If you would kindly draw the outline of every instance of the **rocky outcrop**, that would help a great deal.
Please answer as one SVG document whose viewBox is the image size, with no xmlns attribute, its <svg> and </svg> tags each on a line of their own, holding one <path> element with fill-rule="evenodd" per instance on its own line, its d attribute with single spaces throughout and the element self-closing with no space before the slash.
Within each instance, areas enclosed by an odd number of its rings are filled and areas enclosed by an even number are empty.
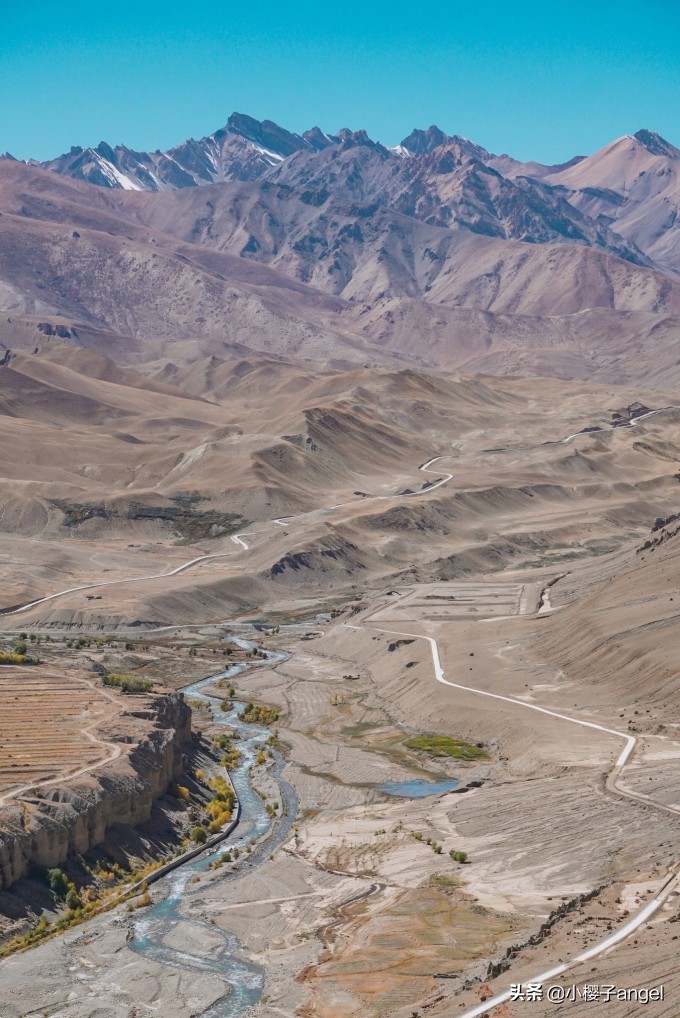
<svg viewBox="0 0 680 1018">
<path fill-rule="evenodd" d="M 166 792 L 182 771 L 182 745 L 191 738 L 191 712 L 180 692 L 134 699 L 134 705 L 119 716 L 111 730 L 101 733 L 110 742 L 129 743 L 129 749 L 116 761 L 73 781 L 45 787 L 0 810 L 0 890 L 8 888 L 35 867 L 53 867 L 63 863 L 71 853 L 82 853 L 106 840 L 107 832 L 115 825 L 137 826 L 150 818 L 153 801 Z"/>
</svg>

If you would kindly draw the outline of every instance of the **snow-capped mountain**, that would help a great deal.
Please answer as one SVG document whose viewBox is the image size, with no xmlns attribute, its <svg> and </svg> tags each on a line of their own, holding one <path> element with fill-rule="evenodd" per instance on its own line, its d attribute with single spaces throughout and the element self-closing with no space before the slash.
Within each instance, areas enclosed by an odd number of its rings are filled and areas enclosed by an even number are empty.
<svg viewBox="0 0 680 1018">
<path fill-rule="evenodd" d="M 599 247 L 633 262 L 657 266 L 670 273 L 680 272 L 680 185 L 678 178 L 680 151 L 654 132 L 644 130 L 616 140 L 589 157 L 578 156 L 560 165 L 549 166 L 494 154 L 464 137 L 446 134 L 438 126 L 414 130 L 398 145 L 389 147 L 372 140 L 365 131 L 342 130 L 330 135 L 315 127 L 299 135 L 272 123 L 234 112 L 224 127 L 199 140 L 190 139 L 165 151 L 135 151 L 121 144 L 114 147 L 103 141 L 95 148 L 72 148 L 69 153 L 35 165 L 72 178 L 115 190 L 172 191 L 217 183 L 267 181 L 289 187 L 304 204 L 319 207 L 327 202 L 348 201 L 371 203 L 436 226 L 533 243 L 567 242 Z M 254 232 L 244 254 L 259 259 L 264 257 L 261 239 Z M 298 236 L 301 251 L 306 239 Z"/>
<path fill-rule="evenodd" d="M 234 113 L 223 128 L 200 140 L 190 139 L 166 151 L 138 152 L 123 145 L 111 146 L 103 140 L 96 148 L 73 147 L 70 152 L 51 160 L 34 164 L 61 174 L 109 188 L 145 191 L 165 191 L 229 180 L 254 180 L 298 150 L 317 151 L 337 141 L 315 128 L 300 135 L 289 132 L 270 121 L 261 122 L 242 114 Z"/>
<path fill-rule="evenodd" d="M 234 115 L 223 129 L 198 142 L 189 141 L 165 153 L 135 153 L 121 146 L 78 151 L 44 165 L 0 158 L 0 345 L 39 348 L 46 337 L 60 337 L 119 357 L 145 360 L 249 348 L 272 354 L 365 363 L 389 359 L 465 370 L 608 378 L 634 383 L 654 370 L 667 383 L 678 378 L 677 337 L 680 326 L 679 231 L 674 218 L 678 150 L 649 131 L 621 139 L 592 156 L 549 167 L 494 155 L 467 139 L 432 128 L 414 131 L 397 146 L 387 148 L 361 131 L 289 133 L 274 124 Z"/>
</svg>

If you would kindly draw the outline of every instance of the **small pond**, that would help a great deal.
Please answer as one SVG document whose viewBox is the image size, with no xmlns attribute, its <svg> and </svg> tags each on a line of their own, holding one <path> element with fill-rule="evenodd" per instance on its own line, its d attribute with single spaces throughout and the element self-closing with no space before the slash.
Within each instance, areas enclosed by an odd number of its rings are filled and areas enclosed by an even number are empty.
<svg viewBox="0 0 680 1018">
<path fill-rule="evenodd" d="M 433 782 L 416 779 L 408 781 L 389 781 L 381 785 L 377 786 L 377 790 L 388 795 L 415 799 L 435 795 L 440 795 L 455 789 L 461 783 L 456 779 L 445 779 Z"/>
</svg>

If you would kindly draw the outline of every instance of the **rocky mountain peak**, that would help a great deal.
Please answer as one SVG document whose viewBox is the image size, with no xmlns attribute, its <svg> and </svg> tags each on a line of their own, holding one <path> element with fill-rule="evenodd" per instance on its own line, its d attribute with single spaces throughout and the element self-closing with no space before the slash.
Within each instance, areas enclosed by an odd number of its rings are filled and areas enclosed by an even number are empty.
<svg viewBox="0 0 680 1018">
<path fill-rule="evenodd" d="M 302 137 L 315 151 L 319 151 L 332 145 L 337 144 L 338 140 L 336 136 L 330 136 L 324 133 L 317 125 L 302 133 Z"/>
<path fill-rule="evenodd" d="M 677 158 L 678 150 L 660 135 L 656 132 L 645 129 L 642 129 L 635 133 L 634 138 L 639 142 L 653 155 L 661 156 L 671 158 Z"/>
<path fill-rule="evenodd" d="M 101 140 L 94 151 L 105 159 L 106 159 L 115 164 L 116 160 L 116 154 L 114 150 L 106 141 Z"/>
<path fill-rule="evenodd" d="M 442 130 L 435 125 L 431 125 L 428 129 L 424 130 L 420 129 L 414 129 L 409 136 L 402 140 L 401 146 L 406 149 L 412 154 L 416 155 L 431 151 L 435 148 L 442 145 L 446 142 L 451 140 Z"/>
<path fill-rule="evenodd" d="M 390 210 L 431 226 L 532 243 L 573 243 L 602 248 L 635 264 L 657 264 L 677 274 L 680 254 L 680 186 L 677 165 L 680 151 L 657 133 L 646 129 L 618 139 L 587 158 L 579 156 L 558 166 L 519 162 L 508 156 L 496 156 L 463 136 L 446 134 L 437 124 L 415 129 L 398 145 L 388 148 L 370 138 L 366 131 L 346 128 L 329 135 L 316 126 L 298 135 L 269 120 L 260 120 L 236 110 L 222 128 L 203 138 L 188 140 L 166 151 L 140 152 L 102 141 L 94 148 L 73 147 L 70 152 L 51 161 L 30 164 L 106 188 L 140 191 L 171 191 L 216 184 L 263 183 L 263 192 L 272 183 L 283 184 L 300 198 L 300 236 L 295 237 L 293 258 L 302 265 L 300 278 L 306 283 L 313 277 L 323 243 L 328 247 L 332 279 L 335 292 L 341 292 L 351 277 L 355 245 L 362 246 L 365 230 L 352 221 L 344 223 L 341 238 L 325 237 L 330 229 L 323 216 L 317 225 L 308 211 L 335 202 L 339 214 L 366 220 Z M 284 216 L 272 208 L 268 223 L 275 226 L 274 239 L 262 233 L 254 216 L 242 229 L 248 235 L 237 250 L 253 261 L 274 257 L 290 230 L 290 206 Z"/>
<path fill-rule="evenodd" d="M 365 130 L 352 131 L 345 128 L 338 135 L 342 140 L 342 144 L 344 148 L 349 148 L 357 146 L 362 146 L 377 150 L 385 151 L 384 147 L 370 138 Z"/>
<path fill-rule="evenodd" d="M 416 129 L 406 138 L 401 143 L 401 147 L 405 149 L 413 156 L 424 155 L 442 149 L 448 149 L 455 154 L 459 166 L 461 160 L 472 159 L 485 163 L 494 157 L 483 148 L 466 138 L 458 135 L 449 136 L 435 125 L 431 125 L 427 130 Z"/>
<path fill-rule="evenodd" d="M 229 133 L 238 135 L 251 142 L 279 156 L 284 158 L 303 148 L 307 147 L 305 140 L 299 135 L 290 132 L 269 120 L 259 121 L 245 114 L 234 112 L 229 118 L 225 127 L 221 132 L 216 132 L 215 137 Z"/>
</svg>

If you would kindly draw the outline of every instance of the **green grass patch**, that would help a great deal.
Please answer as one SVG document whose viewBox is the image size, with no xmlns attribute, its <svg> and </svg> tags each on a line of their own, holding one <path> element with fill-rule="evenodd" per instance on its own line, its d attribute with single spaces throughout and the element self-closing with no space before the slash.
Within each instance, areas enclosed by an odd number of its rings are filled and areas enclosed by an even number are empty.
<svg viewBox="0 0 680 1018">
<path fill-rule="evenodd" d="M 452 737 L 440 735 L 419 735 L 405 740 L 404 745 L 407 749 L 419 750 L 436 757 L 450 757 L 467 761 L 488 758 L 487 752 L 482 748 Z"/>
</svg>

